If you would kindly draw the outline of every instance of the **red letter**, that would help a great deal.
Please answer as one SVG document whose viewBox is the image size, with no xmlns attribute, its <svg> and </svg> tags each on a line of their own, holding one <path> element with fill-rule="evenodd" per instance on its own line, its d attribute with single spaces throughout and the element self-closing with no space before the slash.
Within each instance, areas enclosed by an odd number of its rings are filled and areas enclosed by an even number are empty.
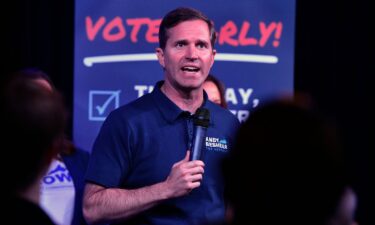
<svg viewBox="0 0 375 225">
<path fill-rule="evenodd" d="M 228 21 L 220 30 L 219 40 L 219 44 L 221 45 L 225 43 L 225 42 L 233 46 L 238 46 L 238 41 L 235 41 L 237 40 L 230 38 L 237 33 L 237 28 L 233 21 Z"/>
<path fill-rule="evenodd" d="M 97 22 L 93 26 L 93 22 L 90 16 L 87 16 L 85 21 L 86 25 L 86 30 L 87 36 L 90 41 L 93 41 L 95 38 L 99 30 L 104 24 L 106 20 L 105 21 L 105 17 L 101 16 Z"/>
<path fill-rule="evenodd" d="M 248 33 L 250 27 L 250 23 L 246 21 L 244 21 L 240 31 L 239 37 L 239 41 L 240 45 L 246 46 L 249 45 L 257 45 L 257 41 L 256 39 L 252 37 L 253 38 L 246 38 L 246 34 Z"/>
<path fill-rule="evenodd" d="M 147 42 L 152 43 L 157 43 L 159 39 L 158 38 L 159 27 L 161 22 L 161 19 L 156 19 L 158 20 L 151 20 L 149 24 L 148 25 L 148 29 L 146 34 L 146 38 Z"/>
<path fill-rule="evenodd" d="M 135 43 L 137 42 L 137 35 L 139 31 L 141 26 L 144 24 L 148 24 L 150 19 L 146 18 L 136 18 L 132 19 L 127 19 L 127 24 L 133 26 L 133 28 L 131 32 L 131 41 Z"/>
<path fill-rule="evenodd" d="M 274 47 L 278 47 L 280 43 L 279 38 L 280 40 L 283 26 L 282 22 L 279 22 L 277 25 L 275 35 L 275 40 L 273 41 L 273 45 Z"/>
<path fill-rule="evenodd" d="M 267 27 L 264 22 L 260 22 L 260 29 L 261 37 L 259 43 L 260 46 L 263 47 L 264 47 L 270 36 L 274 29 L 276 29 L 276 24 L 277 23 L 273 22 Z"/>
<path fill-rule="evenodd" d="M 108 41 L 111 42 L 117 41 L 125 37 L 126 34 L 125 29 L 123 25 L 122 20 L 121 18 L 117 16 L 111 21 L 108 24 L 104 29 L 103 34 L 103 38 Z M 118 28 L 118 32 L 114 34 L 109 33 L 116 28 Z"/>
</svg>

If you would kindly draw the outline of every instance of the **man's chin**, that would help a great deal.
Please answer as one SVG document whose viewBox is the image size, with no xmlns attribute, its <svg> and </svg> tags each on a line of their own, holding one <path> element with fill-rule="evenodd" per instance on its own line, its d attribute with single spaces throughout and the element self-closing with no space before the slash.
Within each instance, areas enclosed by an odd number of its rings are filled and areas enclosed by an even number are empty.
<svg viewBox="0 0 375 225">
<path fill-rule="evenodd" d="M 181 85 L 180 86 L 181 90 L 183 90 L 185 92 L 189 92 L 195 90 L 201 89 L 202 87 L 202 83 L 198 82 L 192 82 L 190 83 L 185 83 Z"/>
</svg>

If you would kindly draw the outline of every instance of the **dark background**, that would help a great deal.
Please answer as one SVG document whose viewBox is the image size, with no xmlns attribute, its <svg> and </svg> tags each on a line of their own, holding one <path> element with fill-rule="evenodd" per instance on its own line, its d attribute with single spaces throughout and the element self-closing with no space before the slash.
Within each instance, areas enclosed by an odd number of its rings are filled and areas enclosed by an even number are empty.
<svg viewBox="0 0 375 225">
<path fill-rule="evenodd" d="M 359 198 L 359 203 L 357 211 L 357 219 L 360 225 L 375 224 L 373 216 L 374 212 L 374 204 L 371 192 L 370 181 L 373 177 L 370 173 L 370 165 L 374 163 L 374 145 L 375 133 L 371 120 L 370 103 L 375 103 L 372 99 L 374 69 L 370 62 L 375 60 L 370 32 L 375 27 L 373 23 L 375 11 L 368 1 L 313 1 L 297 0 L 295 60 L 295 90 L 305 92 L 310 94 L 324 113 L 337 122 L 343 137 L 347 161 L 351 172 L 353 184 Z M 9 72 L 25 67 L 38 67 L 49 74 L 58 89 L 63 92 L 70 111 L 73 104 L 74 6 L 74 0 L 55 1 L 51 0 L 15 0 L 10 3 L 3 3 L 2 22 L 2 36 L 5 52 L 2 52 L 5 59 L 1 74 L 3 79 Z M 71 135 L 72 119 L 67 133 Z"/>
</svg>

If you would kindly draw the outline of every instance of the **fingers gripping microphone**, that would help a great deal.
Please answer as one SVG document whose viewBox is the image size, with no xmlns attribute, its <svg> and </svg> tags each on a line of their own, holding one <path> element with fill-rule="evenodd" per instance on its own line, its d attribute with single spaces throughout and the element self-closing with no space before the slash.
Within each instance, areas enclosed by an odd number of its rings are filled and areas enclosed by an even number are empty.
<svg viewBox="0 0 375 225">
<path fill-rule="evenodd" d="M 201 158 L 201 153 L 204 146 L 206 136 L 206 132 L 209 125 L 210 117 L 210 113 L 208 109 L 204 108 L 198 108 L 198 109 L 195 114 L 193 119 L 194 125 L 194 130 L 193 139 L 190 157 L 190 160 L 200 160 Z"/>
</svg>

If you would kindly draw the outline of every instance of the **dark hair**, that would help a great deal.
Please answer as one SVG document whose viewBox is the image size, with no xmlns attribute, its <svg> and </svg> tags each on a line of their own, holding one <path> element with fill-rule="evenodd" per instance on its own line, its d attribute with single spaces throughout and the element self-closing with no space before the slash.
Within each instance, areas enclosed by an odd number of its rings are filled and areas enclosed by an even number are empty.
<svg viewBox="0 0 375 225">
<path fill-rule="evenodd" d="M 225 97 L 225 87 L 223 83 L 213 75 L 211 74 L 209 74 L 206 79 L 205 82 L 208 81 L 213 82 L 215 84 L 219 91 L 221 102 L 220 106 L 226 109 L 228 108 L 227 105 L 227 103 Z"/>
<path fill-rule="evenodd" d="M 3 142 L 2 143 L 3 147 L 7 146 L 7 150 L 3 152 L 4 158 L 13 164 L 16 169 L 13 168 L 11 172 L 4 173 L 8 184 L 9 191 L 16 192 L 22 191 L 26 189 L 47 169 L 52 158 L 56 156 L 63 137 L 67 117 L 66 110 L 60 95 L 58 92 L 52 92 L 42 88 L 35 82 L 30 82 L 26 79 L 16 78 L 7 83 L 1 94 L 1 109 L 0 118 L 3 120 L 1 124 Z M 5 171 L 6 167 L 1 170 Z"/>
<path fill-rule="evenodd" d="M 163 49 L 165 48 L 167 40 L 169 38 L 167 33 L 168 29 L 172 28 L 185 21 L 197 20 L 201 20 L 205 22 L 208 26 L 210 33 L 210 40 L 212 47 L 213 48 L 214 48 L 214 44 L 216 40 L 216 34 L 213 23 L 210 21 L 208 17 L 201 12 L 193 8 L 179 7 L 165 15 L 160 25 L 159 32 L 159 47 Z"/>
<path fill-rule="evenodd" d="M 286 221 L 290 224 L 324 224 L 334 213 L 348 183 L 344 168 L 342 151 L 335 126 L 321 115 L 311 109 L 302 107 L 292 102 L 282 101 L 275 101 L 256 108 L 239 130 L 235 147 L 230 153 L 230 157 L 225 160 L 223 166 L 229 197 L 233 204 L 235 220 L 247 219 L 248 224 L 273 224 L 279 221 Z M 248 218 L 248 212 L 252 212 L 252 216 Z M 241 173 L 241 176 L 233 176 L 237 173 Z"/>
<path fill-rule="evenodd" d="M 10 80 L 19 77 L 23 77 L 23 78 L 32 80 L 41 79 L 47 81 L 50 86 L 54 89 L 55 89 L 54 85 L 50 77 L 43 71 L 37 68 L 26 68 L 18 71 L 17 71 L 11 75 Z"/>
<path fill-rule="evenodd" d="M 25 68 L 17 71 L 9 76 L 8 82 L 11 82 L 12 80 L 19 79 L 25 79 L 26 82 L 38 80 L 39 79 L 47 81 L 50 86 L 51 86 L 53 91 L 56 91 L 56 89 L 52 81 L 52 80 L 47 73 L 40 69 L 32 67 L 28 68 Z M 63 141 L 61 151 L 60 153 L 68 155 L 73 153 L 77 150 L 76 149 L 75 145 L 66 137 Z"/>
</svg>

